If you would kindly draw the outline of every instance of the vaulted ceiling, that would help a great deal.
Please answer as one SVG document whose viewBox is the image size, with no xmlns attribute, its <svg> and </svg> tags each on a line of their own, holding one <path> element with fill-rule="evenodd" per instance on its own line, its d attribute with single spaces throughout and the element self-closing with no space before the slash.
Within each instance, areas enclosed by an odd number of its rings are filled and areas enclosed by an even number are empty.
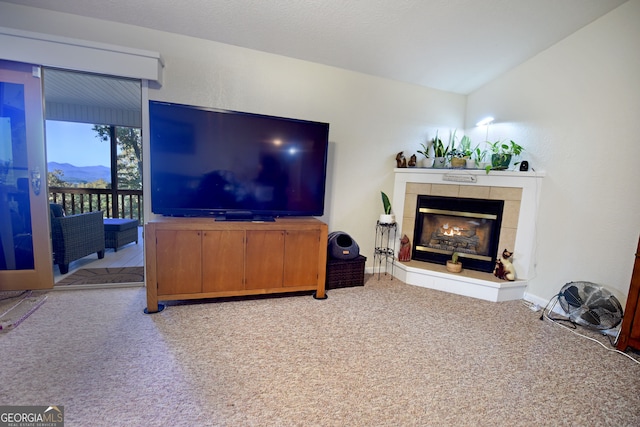
<svg viewBox="0 0 640 427">
<path fill-rule="evenodd" d="M 333 66 L 381 77 L 463 94 L 468 94 L 505 72 L 539 53 L 622 4 L 627 0 L 179 0 L 6 0 L 8 2 L 197 37 Z"/>
</svg>

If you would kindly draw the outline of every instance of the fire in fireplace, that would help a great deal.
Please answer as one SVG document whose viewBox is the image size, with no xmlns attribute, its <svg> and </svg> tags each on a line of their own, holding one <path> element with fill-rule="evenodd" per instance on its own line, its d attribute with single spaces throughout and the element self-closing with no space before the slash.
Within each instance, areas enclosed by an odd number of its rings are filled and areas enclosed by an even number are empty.
<svg viewBox="0 0 640 427">
<path fill-rule="evenodd" d="M 418 196 L 412 258 L 415 260 L 445 264 L 453 252 L 457 252 L 465 268 L 481 271 L 489 272 L 493 271 L 497 256 L 504 201 L 481 199 L 421 195 Z"/>
</svg>

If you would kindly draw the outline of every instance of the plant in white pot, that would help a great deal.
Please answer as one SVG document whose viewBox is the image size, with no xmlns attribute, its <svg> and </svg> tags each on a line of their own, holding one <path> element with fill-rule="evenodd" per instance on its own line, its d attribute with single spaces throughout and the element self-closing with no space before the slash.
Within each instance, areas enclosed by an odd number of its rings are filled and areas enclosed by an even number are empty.
<svg viewBox="0 0 640 427">
<path fill-rule="evenodd" d="M 421 149 L 416 151 L 420 154 L 425 158 L 421 159 L 420 165 L 425 168 L 433 167 L 434 159 L 430 158 L 429 155 L 429 150 L 430 144 L 421 143 Z"/>
<path fill-rule="evenodd" d="M 472 152 L 472 156 L 471 160 L 472 160 L 476 169 L 484 169 L 491 164 L 487 162 L 487 158 L 488 150 L 482 149 L 479 145 L 474 148 Z"/>
<path fill-rule="evenodd" d="M 438 138 L 438 134 L 436 131 L 436 135 L 432 141 L 433 146 L 434 150 L 434 161 L 433 168 L 444 168 L 446 164 L 446 158 L 450 148 L 450 144 L 446 146 L 443 144 L 442 140 Z M 453 134 L 453 138 L 455 138 L 455 131 Z"/>
<path fill-rule="evenodd" d="M 463 159 L 465 159 L 465 167 L 468 169 L 473 169 L 475 166 L 475 164 L 471 158 L 473 153 L 473 149 L 471 147 L 471 141 L 470 136 L 464 135 L 461 139 L 459 144 L 457 148 L 462 154 Z"/>
<path fill-rule="evenodd" d="M 395 224 L 395 216 L 392 212 L 392 207 L 389 199 L 387 195 L 381 190 L 381 196 L 383 205 L 384 213 L 380 215 L 379 220 L 380 224 Z"/>
</svg>

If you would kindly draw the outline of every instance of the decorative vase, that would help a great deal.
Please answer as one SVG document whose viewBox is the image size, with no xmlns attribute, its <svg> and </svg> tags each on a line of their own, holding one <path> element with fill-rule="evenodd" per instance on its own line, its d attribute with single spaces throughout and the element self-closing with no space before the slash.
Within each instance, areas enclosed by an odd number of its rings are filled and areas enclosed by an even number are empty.
<svg viewBox="0 0 640 427">
<path fill-rule="evenodd" d="M 492 154 L 491 161 L 492 169 L 497 170 L 504 170 L 508 169 L 511 162 L 512 156 L 511 154 Z"/>
<path fill-rule="evenodd" d="M 396 222 L 395 218 L 395 214 L 381 214 L 379 219 L 379 223 L 382 224 L 393 224 Z"/>
<path fill-rule="evenodd" d="M 453 157 L 450 162 L 452 168 L 464 168 L 466 165 L 466 159 L 463 158 Z"/>
<path fill-rule="evenodd" d="M 482 170 L 487 169 L 485 168 L 491 164 L 488 162 L 478 162 L 476 166 L 476 168 Z"/>
<path fill-rule="evenodd" d="M 446 267 L 447 271 L 454 273 L 460 273 L 462 269 L 462 263 L 460 262 L 454 263 L 450 260 L 446 260 Z"/>
<path fill-rule="evenodd" d="M 435 157 L 434 159 L 433 168 L 444 168 L 446 163 L 446 158 L 444 157 Z"/>
<path fill-rule="evenodd" d="M 475 160 L 471 159 L 466 159 L 466 169 L 475 169 L 476 167 L 476 165 Z"/>
</svg>

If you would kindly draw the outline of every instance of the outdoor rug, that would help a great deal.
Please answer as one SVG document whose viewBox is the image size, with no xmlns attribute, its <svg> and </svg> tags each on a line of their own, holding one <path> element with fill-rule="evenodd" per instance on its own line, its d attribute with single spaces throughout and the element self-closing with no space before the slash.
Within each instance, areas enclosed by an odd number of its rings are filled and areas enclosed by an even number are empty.
<svg viewBox="0 0 640 427">
<path fill-rule="evenodd" d="M 9 331 L 16 327 L 39 308 L 47 299 L 46 293 L 41 291 L 36 293 L 32 291 L 2 291 L 0 294 L 0 333 Z"/>
<path fill-rule="evenodd" d="M 114 268 L 93 268 L 81 269 L 73 273 L 55 284 L 55 288 L 70 286 L 76 288 L 80 287 L 84 288 L 93 287 L 118 286 L 118 287 L 126 285 L 142 286 L 144 282 L 144 267 L 116 267 Z"/>
</svg>

